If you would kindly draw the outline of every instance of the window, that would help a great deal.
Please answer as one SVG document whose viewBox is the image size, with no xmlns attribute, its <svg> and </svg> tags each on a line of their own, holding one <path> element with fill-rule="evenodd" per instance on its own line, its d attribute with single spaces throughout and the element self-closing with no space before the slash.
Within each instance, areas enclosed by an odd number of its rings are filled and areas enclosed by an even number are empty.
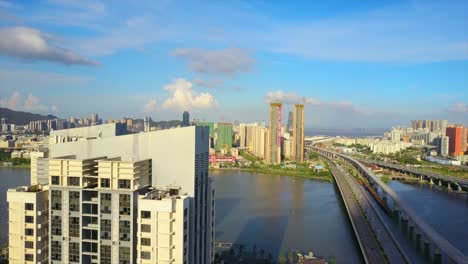
<svg viewBox="0 0 468 264">
<path fill-rule="evenodd" d="M 119 179 L 118 182 L 119 188 L 122 189 L 130 189 L 131 187 L 130 180 L 123 180 Z"/>
<path fill-rule="evenodd" d="M 141 254 L 141 259 L 143 259 L 147 260 L 151 259 L 151 252 L 142 251 Z"/>
<path fill-rule="evenodd" d="M 110 193 L 101 193 L 101 213 L 106 214 L 110 214 L 111 212 L 111 202 L 112 194 Z"/>
<path fill-rule="evenodd" d="M 141 246 L 151 246 L 151 239 L 149 238 L 141 238 L 140 242 L 141 244 Z"/>
<path fill-rule="evenodd" d="M 99 180 L 102 182 L 101 183 L 101 188 L 110 188 L 110 179 L 104 178 Z"/>
<path fill-rule="evenodd" d="M 51 260 L 60 261 L 61 261 L 61 256 L 62 255 L 61 248 L 61 242 L 59 241 L 51 241 Z"/>
<path fill-rule="evenodd" d="M 28 223 L 34 223 L 34 217 L 32 216 L 25 216 L 25 222 Z"/>
<path fill-rule="evenodd" d="M 25 210 L 32 211 L 30 210 L 34 210 L 34 204 L 32 203 L 25 203 Z"/>
<path fill-rule="evenodd" d="M 33 236 L 34 234 L 34 230 L 29 228 L 26 228 L 25 231 L 25 236 Z"/>
<path fill-rule="evenodd" d="M 70 191 L 69 194 L 69 210 L 72 211 L 78 212 L 80 209 L 80 192 L 76 191 Z"/>
<path fill-rule="evenodd" d="M 130 241 L 130 221 L 124 221 L 122 219 L 119 223 L 119 235 L 120 241 Z"/>
<path fill-rule="evenodd" d="M 119 247 L 119 264 L 130 264 L 130 248 L 128 247 Z"/>
<path fill-rule="evenodd" d="M 60 177 L 58 176 L 51 176 L 51 185 L 60 185 Z"/>
<path fill-rule="evenodd" d="M 67 178 L 68 182 L 68 186 L 80 186 L 80 178 L 78 177 L 69 177 Z"/>
<path fill-rule="evenodd" d="M 31 249 L 34 248 L 34 242 L 30 241 L 25 241 L 25 248 Z"/>
<path fill-rule="evenodd" d="M 51 223 L 51 234 L 57 236 L 61 236 L 62 225 L 62 221 L 61 216 L 52 216 Z"/>
<path fill-rule="evenodd" d="M 111 246 L 109 245 L 101 245 L 100 248 L 100 263 L 103 264 L 111 264 Z"/>
<path fill-rule="evenodd" d="M 33 261 L 34 260 L 34 256 L 31 254 L 25 254 L 25 261 Z"/>
<path fill-rule="evenodd" d="M 119 211 L 120 215 L 130 215 L 131 211 L 131 196 L 126 194 L 120 194 L 119 197 Z"/>
<path fill-rule="evenodd" d="M 54 210 L 61 210 L 62 200 L 62 192 L 58 190 L 52 190 L 51 193 L 51 209 Z"/>
<path fill-rule="evenodd" d="M 101 233 L 101 239 L 110 239 L 111 237 L 111 220 L 105 219 L 101 219 L 100 229 Z"/>
<path fill-rule="evenodd" d="M 151 217 L 151 212 L 149 211 L 141 211 L 141 218 L 144 219 L 150 219 Z"/>
<path fill-rule="evenodd" d="M 141 227 L 141 232 L 147 232 L 147 233 L 151 232 L 151 225 L 146 224 L 142 224 Z"/>
<path fill-rule="evenodd" d="M 79 243 L 74 242 L 70 242 L 69 245 L 69 262 L 73 262 L 78 263 L 80 262 L 80 254 Z"/>
<path fill-rule="evenodd" d="M 80 226 L 79 217 L 70 217 L 69 220 L 69 236 L 72 237 L 79 237 L 80 231 Z"/>
</svg>

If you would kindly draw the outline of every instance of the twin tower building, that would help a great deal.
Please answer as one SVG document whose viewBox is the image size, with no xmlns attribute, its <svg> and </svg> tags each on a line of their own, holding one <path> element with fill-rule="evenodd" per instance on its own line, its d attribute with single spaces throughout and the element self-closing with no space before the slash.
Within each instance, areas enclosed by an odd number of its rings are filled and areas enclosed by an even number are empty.
<svg viewBox="0 0 468 264">
<path fill-rule="evenodd" d="M 268 139 L 266 160 L 270 163 L 277 164 L 281 162 L 282 158 L 282 149 L 285 149 L 283 145 L 282 126 L 282 103 L 270 103 L 270 109 L 269 120 L 270 124 L 269 135 Z M 293 111 L 292 134 L 291 159 L 300 162 L 304 161 L 304 104 L 295 104 Z"/>
<path fill-rule="evenodd" d="M 34 156 L 31 168 L 31 185 L 9 189 L 7 195 L 9 206 L 9 263 L 113 263 L 117 264 L 144 263 L 194 263 L 199 264 L 212 263 L 214 242 L 214 189 L 212 181 L 208 175 L 209 143 L 209 131 L 207 127 L 195 126 L 127 135 L 118 123 L 55 131 L 51 132 L 48 151 Z"/>
</svg>

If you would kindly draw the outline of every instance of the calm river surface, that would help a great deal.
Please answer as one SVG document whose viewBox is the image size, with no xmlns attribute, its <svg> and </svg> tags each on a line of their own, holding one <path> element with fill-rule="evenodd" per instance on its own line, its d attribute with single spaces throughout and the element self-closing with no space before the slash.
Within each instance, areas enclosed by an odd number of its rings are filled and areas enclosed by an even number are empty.
<svg viewBox="0 0 468 264">
<path fill-rule="evenodd" d="M 346 211 L 339 195 L 333 184 L 305 179 L 285 176 L 277 176 L 235 171 L 216 171 L 210 173 L 215 182 L 216 210 L 216 240 L 222 242 L 246 243 L 251 246 L 256 244 L 258 248 L 262 248 L 276 259 L 279 253 L 289 250 L 312 250 L 318 255 L 326 257 L 334 256 L 337 263 L 361 263 L 360 251 L 351 227 Z"/>
</svg>

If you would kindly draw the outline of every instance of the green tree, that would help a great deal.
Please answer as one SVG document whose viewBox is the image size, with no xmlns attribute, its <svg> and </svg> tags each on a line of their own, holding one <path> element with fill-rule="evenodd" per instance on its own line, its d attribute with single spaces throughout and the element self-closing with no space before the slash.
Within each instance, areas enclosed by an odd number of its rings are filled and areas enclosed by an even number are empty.
<svg viewBox="0 0 468 264">
<path fill-rule="evenodd" d="M 293 264 L 295 257 L 295 255 L 293 251 L 290 251 L 288 256 L 289 262 L 291 264 Z"/>
<path fill-rule="evenodd" d="M 282 264 L 286 264 L 286 257 L 284 253 L 281 253 L 279 257 L 279 263 Z"/>
</svg>

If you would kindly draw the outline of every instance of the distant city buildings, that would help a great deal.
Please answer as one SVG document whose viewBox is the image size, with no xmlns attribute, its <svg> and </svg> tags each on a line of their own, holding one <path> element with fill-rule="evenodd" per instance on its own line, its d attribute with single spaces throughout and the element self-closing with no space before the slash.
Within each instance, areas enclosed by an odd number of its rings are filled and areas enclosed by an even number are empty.
<svg viewBox="0 0 468 264">
<path fill-rule="evenodd" d="M 453 125 L 446 128 L 446 134 L 449 139 L 449 155 L 452 156 L 462 156 L 466 150 L 466 133 L 464 136 L 463 134 L 465 131 L 463 127 L 464 126 Z M 463 140 L 465 144 L 463 146 Z"/>
<path fill-rule="evenodd" d="M 223 149 L 227 152 L 230 151 L 233 144 L 233 125 L 230 123 L 219 123 L 217 124 L 216 133 L 216 150 L 220 150 Z"/>
<path fill-rule="evenodd" d="M 187 111 L 185 111 L 183 112 L 182 127 L 185 127 L 190 126 L 189 112 Z"/>
</svg>

